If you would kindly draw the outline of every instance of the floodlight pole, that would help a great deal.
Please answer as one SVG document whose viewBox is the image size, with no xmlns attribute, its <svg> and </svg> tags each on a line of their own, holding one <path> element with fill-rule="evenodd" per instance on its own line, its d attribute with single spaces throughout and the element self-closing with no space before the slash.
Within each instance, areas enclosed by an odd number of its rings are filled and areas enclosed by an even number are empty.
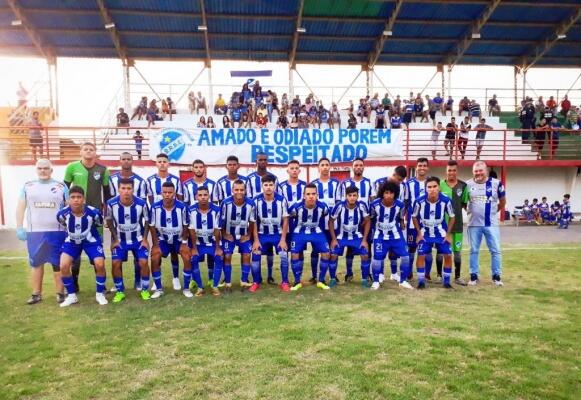
<svg viewBox="0 0 581 400">
<path fill-rule="evenodd" d="M 515 112 L 518 108 L 518 78 L 517 76 L 519 72 L 519 67 L 515 65 L 514 68 L 514 106 Z"/>
<path fill-rule="evenodd" d="M 369 96 L 370 96 L 370 70 L 368 67 L 364 67 L 366 75 L 366 95 Z"/>
<path fill-rule="evenodd" d="M 209 106 L 206 107 L 211 107 L 212 111 L 214 106 L 213 97 L 213 90 L 212 75 L 211 70 L 212 72 L 211 64 L 208 63 L 207 66 L 208 75 L 209 89 Z"/>
<path fill-rule="evenodd" d="M 450 64 L 448 67 L 448 91 L 447 95 L 450 96 L 452 96 L 452 68 L 453 68 Z"/>
<path fill-rule="evenodd" d="M 59 109 L 58 86 L 58 78 L 57 61 L 56 57 L 52 57 L 47 59 L 48 72 L 49 78 L 50 104 L 51 111 L 54 113 L 53 117 L 59 115 Z"/>
<path fill-rule="evenodd" d="M 295 96 L 294 95 L 294 78 L 293 69 L 290 63 L 289 65 L 289 99 L 288 99 L 290 104 L 291 103 Z"/>
<path fill-rule="evenodd" d="M 523 67 L 521 70 L 522 72 L 522 99 L 525 99 L 526 97 L 526 86 L 527 82 L 526 79 L 526 75 L 528 70 Z"/>
<path fill-rule="evenodd" d="M 129 63 L 127 63 L 122 66 L 123 68 L 123 86 L 124 106 L 126 111 L 130 110 L 131 108 L 130 89 L 130 68 Z"/>
<path fill-rule="evenodd" d="M 443 99 L 445 96 L 445 80 L 444 69 L 444 65 L 438 65 L 437 67 L 437 71 L 440 72 L 441 76 L 441 95 Z"/>
</svg>

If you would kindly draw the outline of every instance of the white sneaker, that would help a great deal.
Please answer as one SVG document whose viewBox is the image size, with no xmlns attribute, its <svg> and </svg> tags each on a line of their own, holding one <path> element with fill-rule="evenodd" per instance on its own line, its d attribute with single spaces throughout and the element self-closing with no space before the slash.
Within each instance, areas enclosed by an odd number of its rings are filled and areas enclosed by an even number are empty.
<svg viewBox="0 0 581 400">
<path fill-rule="evenodd" d="M 180 290 L 181 290 L 181 286 L 179 278 L 173 278 L 172 281 L 173 285 L 173 289 L 177 291 Z"/>
<path fill-rule="evenodd" d="M 468 282 L 468 286 L 477 286 L 478 284 L 478 280 L 471 280 Z"/>
<path fill-rule="evenodd" d="M 183 294 L 186 298 L 190 298 L 194 297 L 194 294 L 188 289 L 184 289 L 182 292 Z"/>
<path fill-rule="evenodd" d="M 500 287 L 504 286 L 503 285 L 503 282 L 500 280 L 494 280 L 493 282 L 495 286 Z"/>
<path fill-rule="evenodd" d="M 67 307 L 78 303 L 78 299 L 76 293 L 72 293 L 74 294 L 68 294 L 65 299 L 59 306 L 62 307 Z"/>
<path fill-rule="evenodd" d="M 154 281 L 153 280 L 150 288 L 152 292 L 155 292 L 157 289 L 156 285 Z"/>
<path fill-rule="evenodd" d="M 379 283 L 383 283 L 385 280 L 385 275 L 380 273 L 379 276 Z"/>
<path fill-rule="evenodd" d="M 374 282 L 371 287 L 370 289 L 373 290 L 378 290 L 380 287 L 380 283 L 378 282 Z"/>
<path fill-rule="evenodd" d="M 108 303 L 108 301 L 105 296 L 104 293 L 96 293 L 96 300 L 99 305 L 107 305 Z"/>
<path fill-rule="evenodd" d="M 411 290 L 415 289 L 413 287 L 408 281 L 404 281 L 404 282 L 399 283 L 399 287 L 407 289 L 411 289 Z"/>
<path fill-rule="evenodd" d="M 393 274 L 390 275 L 390 280 L 397 282 L 401 281 L 400 280 L 400 275 L 397 273 Z"/>
<path fill-rule="evenodd" d="M 156 290 L 152 293 L 151 298 L 151 299 L 155 299 L 159 298 L 164 295 L 164 291 L 160 289 L 161 290 Z"/>
</svg>

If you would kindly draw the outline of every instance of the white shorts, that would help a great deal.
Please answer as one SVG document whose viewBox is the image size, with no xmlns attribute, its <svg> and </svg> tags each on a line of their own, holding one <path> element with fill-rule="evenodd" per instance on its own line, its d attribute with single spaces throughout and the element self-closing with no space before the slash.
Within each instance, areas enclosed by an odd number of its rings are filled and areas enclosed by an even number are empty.
<svg viewBox="0 0 581 400">
<path fill-rule="evenodd" d="M 439 133 L 432 133 L 431 137 L 432 147 L 432 151 L 436 151 L 438 148 Z"/>
</svg>

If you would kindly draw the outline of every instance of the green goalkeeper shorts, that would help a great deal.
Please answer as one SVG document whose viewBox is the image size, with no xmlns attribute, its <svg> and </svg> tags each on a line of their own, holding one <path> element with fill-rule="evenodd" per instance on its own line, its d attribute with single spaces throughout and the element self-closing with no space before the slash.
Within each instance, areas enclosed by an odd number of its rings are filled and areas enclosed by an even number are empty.
<svg viewBox="0 0 581 400">
<path fill-rule="evenodd" d="M 463 240 L 463 233 L 453 233 L 451 234 L 452 242 L 452 248 L 453 252 L 461 252 L 462 248 Z"/>
</svg>

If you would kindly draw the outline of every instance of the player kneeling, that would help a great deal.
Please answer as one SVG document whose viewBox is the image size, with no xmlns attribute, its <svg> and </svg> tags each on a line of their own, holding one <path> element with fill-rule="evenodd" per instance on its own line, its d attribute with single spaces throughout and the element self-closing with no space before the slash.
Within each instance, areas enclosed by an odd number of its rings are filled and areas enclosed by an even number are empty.
<svg viewBox="0 0 581 400">
<path fill-rule="evenodd" d="M 368 279 L 370 271 L 369 249 L 367 241 L 370 225 L 369 211 L 367 205 L 363 202 L 358 200 L 359 196 L 359 189 L 355 186 L 348 186 L 345 191 L 345 200 L 338 203 L 332 210 L 329 220 L 329 230 L 331 237 L 331 247 L 332 251 L 329 266 L 331 277 L 336 276 L 337 264 L 338 256 L 343 256 L 345 248 L 351 251 L 351 254 L 361 256 L 361 264 L 362 286 L 369 287 Z M 336 279 L 331 278 L 329 286 L 333 288 L 336 284 Z M 334 228 L 336 220 L 338 224 L 338 233 L 336 234 Z M 325 276 L 319 275 L 319 282 L 324 282 Z M 363 227 L 363 234 L 360 228 Z"/>
<path fill-rule="evenodd" d="M 149 290 L 148 242 L 147 237 L 148 228 L 146 220 L 147 208 L 145 200 L 134 196 L 134 179 L 120 179 L 118 185 L 119 195 L 107 201 L 107 225 L 111 233 L 112 268 L 112 272 L 116 293 L 113 299 L 114 304 L 120 302 L 126 298 L 122 267 L 122 263 L 127 261 L 129 252 L 133 253 L 133 258 L 139 262 L 141 281 L 141 290 L 140 295 L 143 300 L 149 300 L 151 296 Z"/>
<path fill-rule="evenodd" d="M 409 256 L 403 231 L 405 230 L 405 221 L 404 217 L 405 207 L 404 203 L 398 199 L 400 187 L 397 183 L 390 181 L 385 181 L 379 188 L 377 198 L 371 204 L 370 208 L 371 214 L 371 218 L 375 220 L 375 231 L 373 237 L 373 259 L 372 263 L 373 283 L 370 289 L 377 290 L 380 286 L 380 276 L 383 262 L 390 251 L 397 257 L 401 259 L 401 272 L 399 278 L 399 286 L 408 289 L 414 289 L 407 280 L 410 270 Z"/>
<path fill-rule="evenodd" d="M 431 254 L 433 245 L 436 248 L 438 254 L 442 254 L 444 258 L 443 279 L 443 286 L 446 288 L 452 288 L 450 282 L 452 266 L 451 231 L 454 225 L 455 216 L 452 204 L 450 198 L 440 193 L 440 180 L 436 177 L 429 177 L 426 181 L 426 190 L 427 194 L 417 199 L 414 205 L 412 217 L 414 226 L 418 233 L 417 237 L 418 249 L 417 274 L 418 274 L 418 289 L 425 289 L 425 259 L 427 254 Z M 447 225 L 445 216 L 450 217 Z"/>
<path fill-rule="evenodd" d="M 218 288 L 222 272 L 223 266 L 222 250 L 220 246 L 220 227 L 219 223 L 220 213 L 220 208 L 209 201 L 210 196 L 208 187 L 202 186 L 197 188 L 196 197 L 197 202 L 188 208 L 190 240 L 192 245 L 191 257 L 192 269 L 192 277 L 198 288 L 195 294 L 196 297 L 202 297 L 205 293 L 202 277 L 200 270 L 200 262 L 206 257 L 209 265 L 213 260 L 214 268 L 212 277 L 213 281 L 212 294 L 216 296 L 220 295 Z"/>
<path fill-rule="evenodd" d="M 285 239 L 288 231 L 288 218 L 289 216 L 287 200 L 281 195 L 275 192 L 276 178 L 272 175 L 267 174 L 261 178 L 262 184 L 262 193 L 255 197 L 254 201 L 255 205 L 256 222 L 254 225 L 254 239 L 252 259 L 252 273 L 254 282 L 249 291 L 256 292 L 259 288 L 262 281 L 262 277 L 260 263 L 261 256 L 263 252 L 270 248 L 275 248 L 280 258 L 281 280 L 281 289 L 286 292 L 290 291 L 288 280 L 288 247 Z"/>
<path fill-rule="evenodd" d="M 79 187 L 71 187 L 70 192 L 69 205 L 58 212 L 57 219 L 67 231 L 67 237 L 62 247 L 60 266 L 62 280 L 68 294 L 59 307 L 67 307 L 78 302 L 75 285 L 71 273 L 72 262 L 81 256 L 83 250 L 94 267 L 96 276 L 96 301 L 101 305 L 109 304 L 104 294 L 106 280 L 105 257 L 102 240 L 96 227 L 103 225 L 103 219 L 99 210 L 85 205 L 85 191 Z"/>
</svg>

